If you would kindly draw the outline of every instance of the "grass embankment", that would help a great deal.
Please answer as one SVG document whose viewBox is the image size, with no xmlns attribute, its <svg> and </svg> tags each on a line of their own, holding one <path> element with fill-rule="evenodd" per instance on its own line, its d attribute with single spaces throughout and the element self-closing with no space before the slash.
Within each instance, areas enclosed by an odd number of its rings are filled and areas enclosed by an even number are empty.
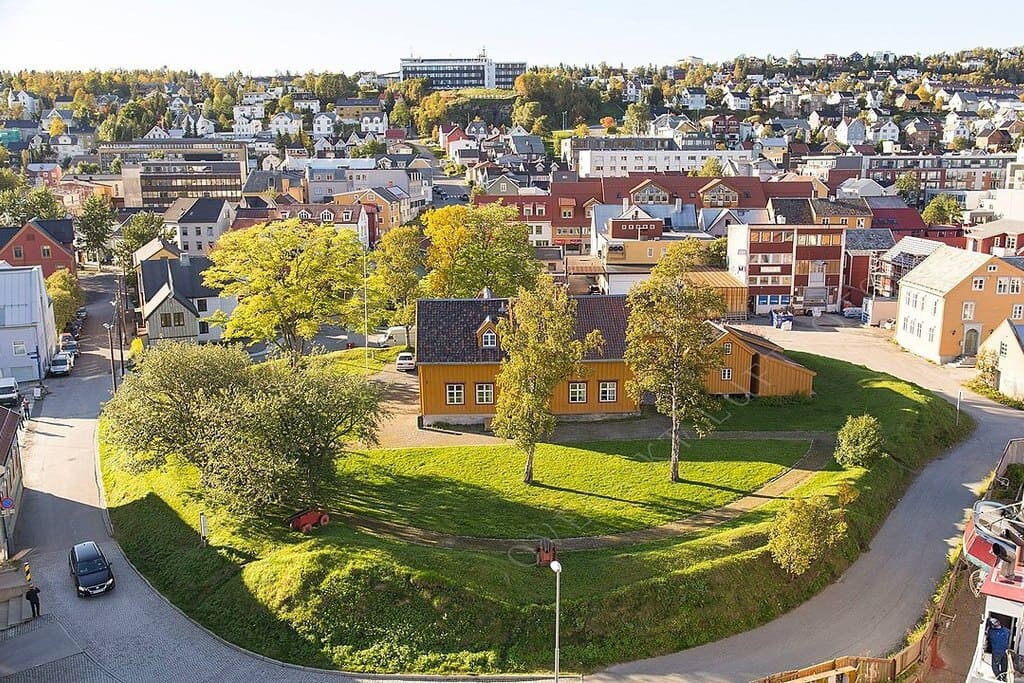
<svg viewBox="0 0 1024 683">
<path fill-rule="evenodd" d="M 105 484 L 116 534 L 129 557 L 163 593 L 200 622 L 241 646 L 291 662 L 375 671 L 525 671 L 549 669 L 554 586 L 550 570 L 534 568 L 528 555 L 455 551 L 417 546 L 361 533 L 335 523 L 306 537 L 270 522 L 247 523 L 205 503 L 193 469 L 177 467 L 136 477 L 121 470 L 117 454 L 103 450 Z M 954 427 L 954 409 L 940 398 L 883 374 L 831 360 L 799 355 L 799 360 L 818 371 L 817 397 L 805 405 L 754 403 L 735 415 L 744 428 L 806 429 L 839 426 L 847 414 L 868 410 L 881 420 L 889 449 L 903 464 L 887 457 L 870 470 L 829 468 L 812 477 L 789 495 L 831 494 L 842 480 L 851 482 L 861 494 L 848 511 L 849 537 L 806 574 L 794 580 L 774 565 L 766 548 L 768 523 L 785 500 L 774 501 L 722 527 L 659 543 L 563 554 L 562 662 L 565 669 L 588 670 L 613 662 L 665 653 L 711 641 L 757 626 L 794 607 L 834 580 L 865 546 L 908 483 L 912 470 L 970 431 L 970 419 Z M 482 499 L 475 490 L 460 506 L 438 515 L 438 523 L 460 528 L 480 525 L 494 499 L 513 496 L 515 485 L 501 481 Z M 389 515 L 414 519 L 413 501 L 398 499 L 379 502 Z M 199 548 L 196 530 L 201 509 L 210 516 L 211 546 Z M 581 501 L 611 485 L 578 475 Z M 466 464 L 462 477 L 476 484 L 489 473 Z M 538 467 L 539 479 L 556 476 L 550 464 Z M 395 472 L 404 477 L 412 466 L 407 459 Z M 647 495 L 653 497 L 661 485 L 653 480 Z M 369 497 L 368 491 L 352 489 L 351 495 Z M 610 506 L 602 514 L 606 523 L 613 518 Z M 378 472 L 361 475 L 372 483 Z"/>
<path fill-rule="evenodd" d="M 976 393 L 1003 405 L 1019 410 L 1024 410 L 1024 400 L 1014 398 L 1002 393 L 990 385 L 980 378 L 977 378 L 964 384 L 966 388 Z"/>
</svg>

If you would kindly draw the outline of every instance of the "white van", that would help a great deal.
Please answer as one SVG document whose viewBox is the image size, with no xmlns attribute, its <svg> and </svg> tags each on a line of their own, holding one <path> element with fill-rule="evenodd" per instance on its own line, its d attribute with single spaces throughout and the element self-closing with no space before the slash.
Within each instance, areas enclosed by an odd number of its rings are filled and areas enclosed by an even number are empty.
<svg viewBox="0 0 1024 683">
<path fill-rule="evenodd" d="M 12 377 L 0 377 L 0 405 L 11 407 L 15 407 L 19 406 L 20 400 L 19 388 L 17 380 Z"/>
</svg>

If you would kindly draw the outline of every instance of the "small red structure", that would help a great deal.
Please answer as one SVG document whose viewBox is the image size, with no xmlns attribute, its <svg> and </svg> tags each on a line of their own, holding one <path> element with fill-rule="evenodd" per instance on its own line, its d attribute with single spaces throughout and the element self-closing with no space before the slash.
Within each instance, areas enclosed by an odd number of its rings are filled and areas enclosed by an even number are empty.
<svg viewBox="0 0 1024 683">
<path fill-rule="evenodd" d="M 537 566 L 542 567 L 548 567 L 553 561 L 557 560 L 557 548 L 550 539 L 543 538 L 539 540 L 535 548 L 537 560 Z"/>
<path fill-rule="evenodd" d="M 309 509 L 293 515 L 287 519 L 287 523 L 290 527 L 303 533 L 310 533 L 314 526 L 325 526 L 329 523 L 330 519 L 329 515 L 321 509 Z"/>
</svg>

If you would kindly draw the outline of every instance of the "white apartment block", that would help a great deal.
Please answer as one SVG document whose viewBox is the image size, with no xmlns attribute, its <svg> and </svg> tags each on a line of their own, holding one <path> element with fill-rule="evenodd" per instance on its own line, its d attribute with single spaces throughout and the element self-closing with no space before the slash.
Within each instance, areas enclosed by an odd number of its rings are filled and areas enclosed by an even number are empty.
<svg viewBox="0 0 1024 683">
<path fill-rule="evenodd" d="M 709 158 L 716 157 L 723 166 L 729 161 L 748 164 L 755 159 L 752 150 L 680 150 L 578 150 L 577 171 L 580 177 L 621 177 L 636 173 L 667 172 L 688 172 L 700 169 Z"/>
</svg>

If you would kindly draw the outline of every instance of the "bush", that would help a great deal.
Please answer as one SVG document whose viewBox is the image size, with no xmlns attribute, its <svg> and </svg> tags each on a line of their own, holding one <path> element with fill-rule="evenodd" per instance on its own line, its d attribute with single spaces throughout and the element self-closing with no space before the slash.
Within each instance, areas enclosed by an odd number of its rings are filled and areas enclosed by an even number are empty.
<svg viewBox="0 0 1024 683">
<path fill-rule="evenodd" d="M 867 414 L 855 417 L 850 415 L 838 434 L 838 442 L 835 451 L 835 460 L 845 468 L 856 467 L 867 467 L 882 454 L 882 439 L 880 422 L 874 416 Z"/>
<path fill-rule="evenodd" d="M 769 531 L 769 548 L 776 563 L 792 575 L 799 576 L 808 570 L 813 562 L 824 557 L 827 550 L 836 544 L 847 531 L 844 510 L 832 510 L 828 497 L 818 496 L 813 498 L 791 500 L 785 509 L 779 513 Z"/>
</svg>

